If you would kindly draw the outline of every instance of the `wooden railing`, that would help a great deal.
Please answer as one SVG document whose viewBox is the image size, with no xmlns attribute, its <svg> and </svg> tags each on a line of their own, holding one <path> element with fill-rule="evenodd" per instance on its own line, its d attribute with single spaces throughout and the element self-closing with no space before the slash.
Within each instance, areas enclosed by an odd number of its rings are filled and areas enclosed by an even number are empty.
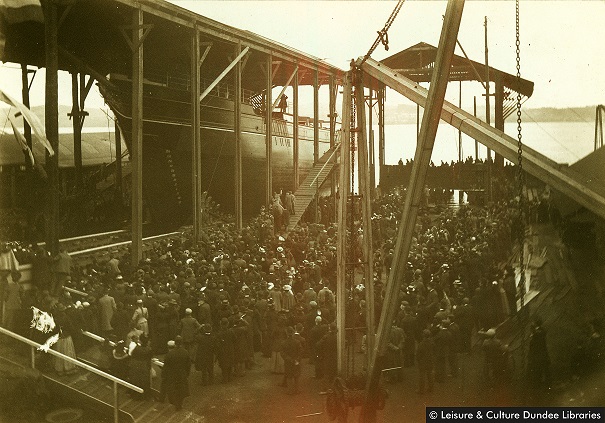
<svg viewBox="0 0 605 423">
<path fill-rule="evenodd" d="M 113 391 L 114 423 L 119 423 L 119 408 L 118 385 L 119 385 L 138 393 L 144 393 L 143 389 L 139 387 L 96 368 L 52 349 L 47 349 L 48 353 L 104 378 L 112 382 L 113 382 Z M 36 349 L 41 349 L 42 345 L 38 343 L 4 328 L 0 327 L 0 333 L 6 335 L 31 347 L 31 365 L 32 369 L 35 369 L 35 355 Z"/>
</svg>

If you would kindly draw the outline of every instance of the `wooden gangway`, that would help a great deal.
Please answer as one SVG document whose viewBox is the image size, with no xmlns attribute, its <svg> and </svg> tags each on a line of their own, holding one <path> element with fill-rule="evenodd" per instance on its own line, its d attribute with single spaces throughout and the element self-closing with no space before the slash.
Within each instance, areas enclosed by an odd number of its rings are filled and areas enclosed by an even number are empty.
<svg viewBox="0 0 605 423">
<path fill-rule="evenodd" d="M 337 154 L 339 150 L 340 144 L 336 144 L 336 146 L 329 149 L 318 161 L 309 172 L 305 179 L 294 193 L 295 199 L 295 214 L 290 216 L 290 220 L 287 227 L 287 232 L 289 232 L 299 223 L 302 216 L 319 192 L 319 190 L 329 175 L 336 164 Z"/>
<path fill-rule="evenodd" d="M 66 375 L 60 375 L 53 371 L 36 366 L 36 354 L 41 344 L 1 327 L 0 333 L 9 337 L 19 342 L 13 344 L 13 349 L 9 343 L 3 343 L 2 358 L 12 363 L 26 368 L 30 367 L 39 371 L 44 378 L 58 389 L 77 399 L 89 407 L 109 413 L 113 408 L 114 423 L 126 422 L 139 423 L 199 423 L 204 421 L 204 417 L 198 415 L 184 408 L 178 411 L 169 403 L 155 401 L 154 399 L 145 400 L 132 398 L 128 393 L 144 393 L 141 388 L 99 369 L 90 360 L 74 359 L 51 349 L 47 353 L 77 365 L 77 373 Z M 30 356 L 22 354 L 17 350 L 22 347 L 19 343 L 30 346 L 31 352 Z M 153 367 L 158 369 L 162 363 L 155 360 L 157 365 Z M 89 336 L 98 340 L 102 338 L 89 334 Z M 96 354 L 89 352 L 88 356 Z"/>
</svg>

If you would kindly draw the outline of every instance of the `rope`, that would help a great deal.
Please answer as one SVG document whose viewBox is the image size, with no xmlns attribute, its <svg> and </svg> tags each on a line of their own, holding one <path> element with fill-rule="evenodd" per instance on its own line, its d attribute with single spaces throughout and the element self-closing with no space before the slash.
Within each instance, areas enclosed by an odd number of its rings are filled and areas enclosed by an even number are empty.
<svg viewBox="0 0 605 423">
<path fill-rule="evenodd" d="M 381 42 L 387 51 L 389 50 L 388 41 L 388 31 L 390 28 L 401 8 L 405 0 L 399 0 L 397 4 L 389 17 L 386 22 L 382 30 L 377 31 L 378 35 L 376 39 L 362 60 L 359 66 L 365 62 L 371 55 Z"/>
</svg>

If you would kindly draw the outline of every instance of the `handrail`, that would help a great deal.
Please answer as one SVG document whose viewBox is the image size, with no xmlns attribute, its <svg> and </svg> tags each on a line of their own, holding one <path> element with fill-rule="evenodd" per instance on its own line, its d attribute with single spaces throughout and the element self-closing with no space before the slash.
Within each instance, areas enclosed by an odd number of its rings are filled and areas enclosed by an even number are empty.
<svg viewBox="0 0 605 423">
<path fill-rule="evenodd" d="M 116 344 L 116 343 L 91 332 L 83 330 L 82 329 L 82 334 L 91 338 L 99 342 L 105 342 L 107 341 L 109 345 L 113 347 L 118 344 Z M 153 357 L 151 360 L 153 364 L 157 365 L 159 367 L 163 367 L 165 363 L 157 358 Z"/>
<path fill-rule="evenodd" d="M 326 166 L 330 161 L 334 155 L 338 150 L 341 144 L 339 143 L 334 146 L 334 150 L 330 155 L 311 183 L 310 182 L 309 187 L 312 187 L 315 183 L 317 179 Z"/>
<path fill-rule="evenodd" d="M 81 367 L 88 371 L 98 375 L 134 391 L 138 393 L 144 393 L 143 389 L 139 387 L 105 372 L 99 370 L 94 367 L 84 363 L 78 360 L 51 349 L 49 349 L 45 352 L 65 360 L 79 367 Z M 17 340 L 39 349 L 42 345 L 36 342 L 17 334 L 2 327 L 0 327 L 0 332 Z"/>
<path fill-rule="evenodd" d="M 115 235 L 126 232 L 126 230 L 115 230 L 113 231 L 98 233 L 90 234 L 67 238 L 60 239 L 59 242 L 65 242 L 78 241 L 85 240 L 89 238 L 94 238 L 100 235 Z M 44 242 L 38 242 L 37 245 L 40 246 L 44 246 L 47 244 Z"/>
<path fill-rule="evenodd" d="M 132 242 L 130 239 L 129 241 L 125 241 L 117 243 L 95 247 L 79 251 L 71 252 L 70 255 L 74 256 L 86 254 L 117 247 L 124 246 L 131 244 Z M 183 232 L 173 232 L 169 233 L 156 235 L 148 237 L 141 239 L 144 241 L 148 241 L 156 239 L 159 239 L 176 235 Z"/>
</svg>

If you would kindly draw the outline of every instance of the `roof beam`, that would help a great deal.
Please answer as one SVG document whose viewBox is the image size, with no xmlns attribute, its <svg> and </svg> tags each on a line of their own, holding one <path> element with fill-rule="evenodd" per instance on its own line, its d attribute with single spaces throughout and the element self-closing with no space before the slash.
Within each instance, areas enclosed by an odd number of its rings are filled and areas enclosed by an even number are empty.
<svg viewBox="0 0 605 423">
<path fill-rule="evenodd" d="M 578 180 L 577 176 L 565 171 L 562 166 L 538 152 L 524 145 L 523 149 L 524 169 L 528 172 L 579 203 L 600 217 L 605 218 L 605 197 L 593 189 L 590 182 L 583 183 Z M 490 126 L 463 110 L 446 101 L 441 111 L 440 118 L 515 164 L 518 158 L 517 140 Z M 424 108 L 426 102 L 428 91 L 416 83 L 384 65 L 369 58 L 362 66 L 362 70 L 381 82 L 389 86 Z"/>
</svg>

